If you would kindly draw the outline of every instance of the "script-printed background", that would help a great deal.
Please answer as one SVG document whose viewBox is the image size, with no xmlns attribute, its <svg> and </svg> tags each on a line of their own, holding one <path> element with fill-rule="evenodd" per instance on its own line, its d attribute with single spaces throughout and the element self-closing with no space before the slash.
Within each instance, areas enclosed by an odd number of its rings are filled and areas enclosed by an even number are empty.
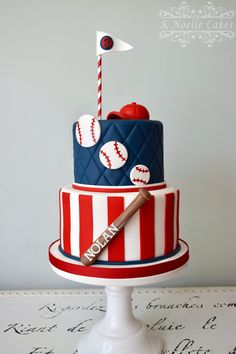
<svg viewBox="0 0 236 354">
<path fill-rule="evenodd" d="M 236 354 L 236 346 L 235 330 L 236 292 L 235 288 L 189 288 L 175 289 L 168 288 L 164 289 L 135 289 L 132 298 L 132 306 L 135 317 L 141 320 L 153 335 L 158 334 L 162 336 L 165 346 L 162 354 Z M 62 291 L 37 291 L 14 293 L 0 293 L 0 341 L 5 354 L 11 354 L 16 352 L 20 354 L 78 354 L 81 352 L 76 350 L 80 338 L 87 333 L 95 323 L 105 316 L 106 306 L 104 291 L 100 290 Z"/>
<path fill-rule="evenodd" d="M 196 36 L 184 48 L 180 42 L 161 37 L 163 12 L 173 7 L 179 7 L 183 2 L 175 0 L 120 1 L 66 0 L 0 0 L 0 43 L 1 47 L 0 64 L 0 117 L 1 121 L 0 138 L 1 145 L 0 222 L 1 247 L 0 268 L 0 289 L 69 288 L 79 286 L 56 276 L 50 269 L 47 258 L 47 249 L 50 243 L 58 238 L 58 191 L 62 186 L 73 182 L 73 162 L 71 125 L 83 114 L 96 114 L 97 92 L 97 65 L 95 49 L 95 30 L 109 32 L 133 45 L 134 49 L 130 52 L 105 55 L 103 62 L 103 91 L 104 115 L 132 101 L 140 102 L 148 107 L 152 118 L 164 122 L 165 142 L 165 179 L 169 184 L 178 186 L 181 191 L 181 236 L 190 244 L 191 260 L 187 269 L 181 276 L 163 284 L 168 286 L 221 285 L 236 285 L 235 258 L 236 235 L 235 220 L 236 178 L 235 150 L 236 112 L 235 88 L 236 76 L 236 39 L 217 41 L 210 47 Z M 223 7 L 228 11 L 236 12 L 236 2 L 232 0 L 215 0 L 214 6 Z M 186 5 L 196 10 L 209 4 L 206 0 L 186 1 Z M 232 31 L 236 31 L 235 17 L 231 17 Z"/>
</svg>

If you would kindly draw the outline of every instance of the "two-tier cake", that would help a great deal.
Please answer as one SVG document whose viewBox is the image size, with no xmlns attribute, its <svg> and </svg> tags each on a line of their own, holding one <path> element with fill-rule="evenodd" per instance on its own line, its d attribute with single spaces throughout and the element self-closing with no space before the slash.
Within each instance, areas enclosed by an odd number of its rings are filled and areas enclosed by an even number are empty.
<svg viewBox="0 0 236 354">
<path fill-rule="evenodd" d="M 187 262 L 189 256 L 187 244 L 179 238 L 179 205 L 180 195 L 179 190 L 174 187 L 167 185 L 164 179 L 163 152 L 163 126 L 161 122 L 149 119 L 149 112 L 144 106 L 134 103 L 123 106 L 119 112 L 111 112 L 105 120 L 98 120 L 90 115 L 83 115 L 73 126 L 74 170 L 74 183 L 63 187 L 59 193 L 60 224 L 59 231 L 59 240 L 50 245 L 49 256 L 52 266 L 64 272 L 76 275 L 103 278 L 134 278 L 151 276 L 168 272 L 180 267 Z M 93 265 L 87 266 L 81 263 L 81 257 L 99 236 L 128 206 L 138 194 L 140 188 L 146 188 L 151 194 L 151 198 L 141 206 L 103 251 Z"/>
</svg>

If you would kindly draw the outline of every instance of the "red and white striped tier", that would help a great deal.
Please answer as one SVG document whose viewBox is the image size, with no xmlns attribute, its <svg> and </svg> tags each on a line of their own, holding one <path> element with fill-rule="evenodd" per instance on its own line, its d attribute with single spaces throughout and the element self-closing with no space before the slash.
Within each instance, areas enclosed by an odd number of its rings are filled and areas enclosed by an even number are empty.
<svg viewBox="0 0 236 354">
<path fill-rule="evenodd" d="M 179 192 L 176 188 L 168 186 L 164 183 L 147 186 L 152 195 L 151 200 L 145 203 L 128 222 L 124 228 L 102 253 L 98 260 L 106 262 L 121 262 L 125 263 L 134 262 L 142 262 L 164 256 L 168 256 L 176 250 L 179 244 Z M 114 220 L 131 202 L 139 192 L 137 187 L 107 187 L 76 185 L 70 186 L 66 186 L 61 189 L 59 194 L 60 212 L 60 246 L 63 252 L 68 256 L 79 257 L 90 247 L 93 242 Z"/>
</svg>

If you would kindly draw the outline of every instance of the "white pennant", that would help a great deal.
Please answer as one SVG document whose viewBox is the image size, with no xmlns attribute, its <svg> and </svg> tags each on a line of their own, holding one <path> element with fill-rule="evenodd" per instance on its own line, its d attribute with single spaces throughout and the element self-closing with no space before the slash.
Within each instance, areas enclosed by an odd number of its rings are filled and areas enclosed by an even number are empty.
<svg viewBox="0 0 236 354">
<path fill-rule="evenodd" d="M 114 37 L 107 33 L 99 31 L 97 31 L 97 55 L 100 55 L 106 53 L 124 51 L 129 50 L 133 48 L 132 46 L 125 42 L 115 37 Z M 101 42 L 104 36 L 105 38 L 105 47 Z M 106 40 L 107 42 L 107 48 L 105 48 L 106 46 Z M 109 43 L 113 42 L 112 45 Z M 111 38 L 112 40 L 109 39 Z"/>
</svg>

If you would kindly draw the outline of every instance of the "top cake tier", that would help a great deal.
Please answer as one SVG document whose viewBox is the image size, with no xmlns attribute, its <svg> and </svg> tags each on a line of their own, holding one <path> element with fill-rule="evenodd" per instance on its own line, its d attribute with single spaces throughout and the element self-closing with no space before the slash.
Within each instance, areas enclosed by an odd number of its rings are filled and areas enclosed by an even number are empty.
<svg viewBox="0 0 236 354">
<path fill-rule="evenodd" d="M 163 152 L 163 126 L 160 121 L 142 120 L 123 120 L 112 119 L 108 120 L 100 120 L 100 136 L 96 144 L 90 147 L 85 147 L 80 144 L 78 138 L 78 124 L 74 122 L 73 129 L 74 163 L 74 171 L 75 183 L 94 185 L 115 186 L 142 185 L 142 183 L 147 184 L 160 183 L 164 181 Z M 135 166 L 138 167 L 136 172 Z M 139 167 L 136 165 L 144 165 Z"/>
</svg>

